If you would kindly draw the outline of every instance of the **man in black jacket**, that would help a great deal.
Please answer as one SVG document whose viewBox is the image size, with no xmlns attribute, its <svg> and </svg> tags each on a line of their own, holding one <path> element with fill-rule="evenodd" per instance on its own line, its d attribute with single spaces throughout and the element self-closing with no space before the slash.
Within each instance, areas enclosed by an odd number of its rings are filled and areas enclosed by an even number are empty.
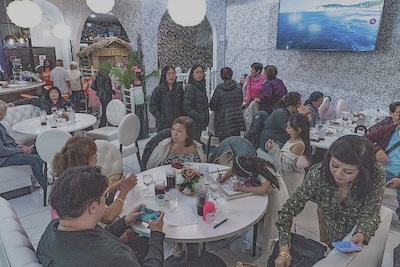
<svg viewBox="0 0 400 267">
<path fill-rule="evenodd" d="M 127 215 L 103 229 L 97 225 L 105 210 L 105 202 L 108 194 L 107 179 L 98 167 L 83 166 L 70 168 L 61 174 L 54 184 L 50 197 L 51 205 L 60 217 L 50 223 L 42 236 L 37 249 L 37 257 L 43 266 L 105 266 L 131 266 L 135 267 L 144 266 L 163 266 L 164 257 L 163 248 L 164 233 L 162 233 L 164 213 L 155 221 L 149 221 L 150 235 L 148 252 L 143 261 L 139 263 L 135 254 L 131 248 L 120 241 L 119 236 L 127 229 L 137 221 L 142 212 L 138 212 L 140 205 L 136 207 Z"/>
</svg>

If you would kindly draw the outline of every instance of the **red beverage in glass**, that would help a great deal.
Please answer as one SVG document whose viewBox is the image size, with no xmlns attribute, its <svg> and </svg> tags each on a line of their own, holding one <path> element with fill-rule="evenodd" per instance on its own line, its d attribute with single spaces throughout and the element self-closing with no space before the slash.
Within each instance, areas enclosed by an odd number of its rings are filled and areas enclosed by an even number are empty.
<svg viewBox="0 0 400 267">
<path fill-rule="evenodd" d="M 162 187 L 159 188 L 155 187 L 155 195 L 161 194 L 165 194 L 166 190 L 165 189 L 165 185 L 164 187 L 160 188 Z"/>
<path fill-rule="evenodd" d="M 199 216 L 203 216 L 203 208 L 206 201 L 206 196 L 201 196 L 197 198 L 197 213 Z"/>
<path fill-rule="evenodd" d="M 154 184 L 155 190 L 155 195 L 161 194 L 165 194 L 166 190 L 165 189 L 165 181 L 160 179 L 156 179 L 158 180 L 155 180 Z"/>
</svg>

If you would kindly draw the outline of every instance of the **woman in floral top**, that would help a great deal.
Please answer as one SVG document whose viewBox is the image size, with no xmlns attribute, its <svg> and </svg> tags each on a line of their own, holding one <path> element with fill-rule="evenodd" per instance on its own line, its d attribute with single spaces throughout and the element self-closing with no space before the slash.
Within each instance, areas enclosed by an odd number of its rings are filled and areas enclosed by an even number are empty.
<svg viewBox="0 0 400 267">
<path fill-rule="evenodd" d="M 377 228 L 380 221 L 379 213 L 382 201 L 385 182 L 385 169 L 376 161 L 373 151 L 373 144 L 363 137 L 348 135 L 340 138 L 331 145 L 325 156 L 324 161 L 311 167 L 303 183 L 286 202 L 279 214 L 277 225 L 279 233 L 279 255 L 275 261 L 275 267 L 289 267 L 292 258 L 290 254 L 290 234 L 293 218 L 302 211 L 307 201 L 310 200 L 317 203 L 326 229 L 329 241 L 326 243 L 342 240 L 352 229 L 356 225 L 358 225 L 350 241 L 360 245 L 367 244 Z"/>
</svg>

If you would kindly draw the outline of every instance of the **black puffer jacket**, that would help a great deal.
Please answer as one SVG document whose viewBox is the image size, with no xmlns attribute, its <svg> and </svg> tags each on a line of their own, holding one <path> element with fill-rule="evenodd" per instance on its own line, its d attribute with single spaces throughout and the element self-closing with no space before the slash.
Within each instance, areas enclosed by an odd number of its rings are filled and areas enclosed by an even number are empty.
<svg viewBox="0 0 400 267">
<path fill-rule="evenodd" d="M 171 91 L 165 84 L 161 84 L 155 88 L 151 96 L 149 106 L 149 110 L 156 120 L 156 125 L 158 132 L 166 128 L 170 128 L 173 121 L 175 119 L 183 114 L 182 110 L 183 94 L 183 89 L 181 83 L 175 83 Z"/>
<path fill-rule="evenodd" d="M 215 121 L 215 132 L 216 136 L 229 136 L 237 134 L 245 128 L 243 113 L 241 107 L 243 99 L 242 92 L 236 81 L 232 80 L 227 80 L 223 82 L 225 83 L 218 84 L 211 99 L 210 104 L 210 109 L 216 112 Z"/>
<path fill-rule="evenodd" d="M 203 81 L 197 82 L 199 81 L 193 81 L 193 83 L 188 83 L 185 88 L 184 94 L 183 105 L 183 110 L 185 115 L 193 119 L 194 128 L 202 130 L 206 128 L 208 124 L 209 113 L 208 108 L 208 98 L 206 94 L 205 82 Z"/>
</svg>

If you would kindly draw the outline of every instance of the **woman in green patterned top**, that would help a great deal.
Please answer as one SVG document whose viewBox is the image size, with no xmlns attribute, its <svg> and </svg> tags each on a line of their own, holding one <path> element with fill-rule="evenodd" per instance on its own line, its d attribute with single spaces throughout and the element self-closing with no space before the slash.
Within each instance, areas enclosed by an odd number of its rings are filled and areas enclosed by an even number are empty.
<svg viewBox="0 0 400 267">
<path fill-rule="evenodd" d="M 292 258 L 290 254 L 290 234 L 293 218 L 302 211 L 308 199 L 318 204 L 327 232 L 329 242 L 340 241 L 357 225 L 351 241 L 359 245 L 367 244 L 377 228 L 380 221 L 380 211 L 385 183 L 385 169 L 376 161 L 373 150 L 373 144 L 365 138 L 353 135 L 347 135 L 340 138 L 332 144 L 326 153 L 323 162 L 311 167 L 303 183 L 287 201 L 279 213 L 279 217 L 276 223 L 279 233 L 279 254 L 275 261 L 275 267 L 289 267 Z"/>
</svg>

